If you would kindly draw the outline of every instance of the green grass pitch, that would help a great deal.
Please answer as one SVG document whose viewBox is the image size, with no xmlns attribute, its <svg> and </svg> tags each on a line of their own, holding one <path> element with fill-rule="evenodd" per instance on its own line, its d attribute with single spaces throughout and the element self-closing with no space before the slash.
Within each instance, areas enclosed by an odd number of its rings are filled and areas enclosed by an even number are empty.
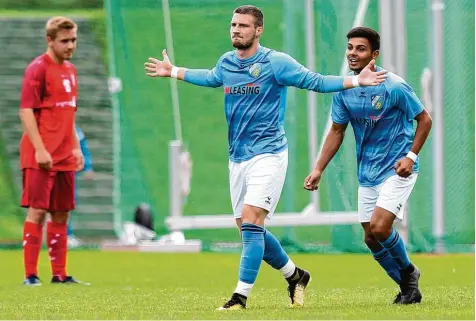
<svg viewBox="0 0 476 321">
<path fill-rule="evenodd" d="M 2 259 L 2 268 L 0 276 L 0 319 L 247 319 L 469 319 L 474 320 L 474 255 L 447 255 L 443 256 L 415 255 L 411 257 L 422 271 L 420 286 L 424 296 L 421 304 L 412 306 L 398 306 L 390 304 L 398 289 L 370 255 L 292 255 L 294 261 L 311 272 L 313 278 L 308 288 L 305 307 L 297 310 L 289 308 L 285 282 L 279 274 L 264 263 L 248 302 L 247 311 L 217 312 L 213 310 L 224 303 L 234 289 L 237 279 L 239 258 L 238 254 L 170 254 L 82 251 L 71 251 L 69 258 L 69 273 L 81 280 L 91 282 L 91 286 L 49 284 L 50 270 L 46 252 L 42 252 L 40 260 L 40 277 L 44 282 L 43 287 L 29 288 L 21 286 L 23 271 L 21 251 L 3 251 L 0 255 Z"/>
</svg>

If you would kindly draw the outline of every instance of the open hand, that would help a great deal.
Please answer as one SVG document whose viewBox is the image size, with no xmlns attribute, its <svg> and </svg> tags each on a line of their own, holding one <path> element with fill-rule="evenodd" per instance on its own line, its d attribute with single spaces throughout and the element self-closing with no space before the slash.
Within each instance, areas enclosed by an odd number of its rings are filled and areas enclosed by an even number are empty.
<svg viewBox="0 0 476 321">
<path fill-rule="evenodd" d="M 375 64 L 375 59 L 372 59 L 368 65 L 360 72 L 359 77 L 359 84 L 362 86 L 375 86 L 380 84 L 384 82 L 387 78 L 387 71 L 385 70 L 380 71 L 376 71 Z"/>
<path fill-rule="evenodd" d="M 147 76 L 154 77 L 170 77 L 171 75 L 172 67 L 173 67 L 169 59 L 165 48 L 162 52 L 163 59 L 162 61 L 158 59 L 150 57 L 149 56 L 149 61 L 144 63 L 145 69 Z"/>
</svg>

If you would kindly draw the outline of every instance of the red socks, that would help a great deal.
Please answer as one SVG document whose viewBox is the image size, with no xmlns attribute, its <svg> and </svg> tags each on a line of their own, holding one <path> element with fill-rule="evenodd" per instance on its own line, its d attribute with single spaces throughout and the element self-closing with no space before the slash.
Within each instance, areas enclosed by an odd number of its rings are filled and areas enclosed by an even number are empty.
<svg viewBox="0 0 476 321">
<path fill-rule="evenodd" d="M 67 276 L 66 271 L 67 249 L 67 224 L 48 222 L 47 225 L 47 246 L 52 268 L 52 275 L 58 277 L 63 280 Z"/>
<path fill-rule="evenodd" d="M 24 257 L 25 277 L 32 275 L 38 276 L 37 268 L 39 255 L 41 247 L 42 239 L 42 230 L 43 226 L 32 222 L 25 221 L 24 225 L 23 234 L 23 251 Z"/>
</svg>

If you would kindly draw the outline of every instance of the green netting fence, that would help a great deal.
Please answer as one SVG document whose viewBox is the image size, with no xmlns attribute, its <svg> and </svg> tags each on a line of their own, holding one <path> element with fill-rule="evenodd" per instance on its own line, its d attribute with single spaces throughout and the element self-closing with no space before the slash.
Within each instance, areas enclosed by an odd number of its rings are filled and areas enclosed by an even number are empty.
<svg viewBox="0 0 476 321">
<path fill-rule="evenodd" d="M 168 233 L 163 221 L 169 212 L 169 186 L 168 143 L 174 139 L 171 86 L 167 79 L 148 79 L 144 73 L 143 64 L 149 56 L 159 57 L 166 43 L 162 2 L 155 0 L 107 0 L 106 6 L 109 29 L 110 73 L 122 80 L 122 91 L 114 96 L 118 120 L 115 163 L 117 171 L 116 192 L 118 222 L 132 219 L 134 208 L 141 202 L 150 202 L 155 214 L 157 231 L 161 234 Z M 445 243 L 448 251 L 467 251 L 474 242 L 474 0 L 447 1 L 444 16 L 444 53 L 445 73 L 444 84 Z M 202 88 L 179 82 L 178 86 L 183 140 L 191 154 L 193 162 L 192 190 L 184 205 L 184 215 L 218 214 L 231 213 L 228 183 L 227 132 L 223 104 L 223 89 Z M 212 68 L 222 53 L 232 49 L 229 38 L 229 24 L 233 9 L 243 2 L 228 0 L 170 0 L 170 10 L 176 65 L 192 68 Z M 348 0 L 315 0 L 314 4 L 316 45 L 315 50 L 316 70 L 324 74 L 339 74 L 346 46 L 346 33 L 351 27 L 360 1 Z M 286 129 L 288 134 L 290 159 L 288 175 L 278 212 L 300 212 L 309 202 L 309 195 L 302 188 L 302 182 L 309 169 L 307 126 L 306 93 L 300 90 L 290 90 Z M 305 31 L 304 1 L 257 0 L 252 3 L 263 9 L 265 16 L 265 33 L 261 40 L 262 45 L 287 52 L 305 64 Z M 321 209 L 328 211 L 356 211 L 357 185 L 354 138 L 350 127 L 343 146 L 325 174 L 320 192 Z M 433 213 L 433 180 L 432 139 L 431 135 L 421 154 L 421 172 L 409 204 L 409 247 L 414 251 L 433 251 L 434 242 L 432 235 Z M 323 226 L 271 229 L 287 244 L 302 251 L 366 251 L 360 224 L 346 226 Z M 431 3 L 426 0 L 414 0 L 406 2 L 407 45 L 407 81 L 421 94 L 420 77 L 425 67 L 431 67 Z M 239 242 L 239 235 L 234 229 L 186 231 L 186 238 L 200 238 L 208 249 L 217 249 L 217 244 Z M 318 116 L 316 120 L 320 143 L 330 109 L 331 95 L 319 94 L 318 99 Z M 378 0 L 371 0 L 364 20 L 366 26 L 379 29 Z"/>
</svg>

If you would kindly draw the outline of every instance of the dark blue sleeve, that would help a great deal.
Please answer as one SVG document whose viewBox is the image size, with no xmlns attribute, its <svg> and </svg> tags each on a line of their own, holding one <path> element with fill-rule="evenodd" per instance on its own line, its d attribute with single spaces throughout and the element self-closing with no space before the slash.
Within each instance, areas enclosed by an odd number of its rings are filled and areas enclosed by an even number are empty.
<svg viewBox="0 0 476 321">
<path fill-rule="evenodd" d="M 185 69 L 184 81 L 195 85 L 207 87 L 219 87 L 223 85 L 221 70 L 221 64 L 223 59 L 223 55 L 219 60 L 214 68 L 210 70 L 206 69 Z"/>
<path fill-rule="evenodd" d="M 318 92 L 324 93 L 341 91 L 344 90 L 344 76 L 324 76 L 318 73 L 312 71 L 300 64 L 292 57 L 284 53 L 279 52 L 275 52 L 270 55 L 271 66 L 278 84 L 285 86 L 293 86 L 302 89 L 312 90 Z"/>
<path fill-rule="evenodd" d="M 403 111 L 408 121 L 412 120 L 419 114 L 424 110 L 424 106 L 411 87 L 407 84 L 403 82 L 397 82 L 391 89 L 391 94 L 392 104 Z"/>
</svg>

